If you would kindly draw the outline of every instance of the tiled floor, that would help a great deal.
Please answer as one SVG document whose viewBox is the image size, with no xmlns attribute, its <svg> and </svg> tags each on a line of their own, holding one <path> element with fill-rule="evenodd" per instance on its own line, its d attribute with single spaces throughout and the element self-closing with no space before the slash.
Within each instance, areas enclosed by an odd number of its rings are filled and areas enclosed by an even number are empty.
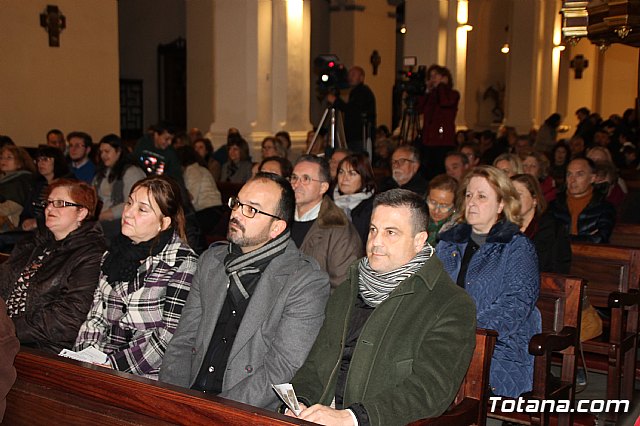
<svg viewBox="0 0 640 426">
<path fill-rule="evenodd" d="M 584 400 L 605 399 L 606 385 L 606 375 L 597 373 L 589 373 L 588 378 L 588 384 L 585 390 L 581 392 L 577 395 L 577 399 Z M 638 390 L 638 383 L 636 383 L 636 391 L 633 400 L 630 405 L 630 412 L 620 416 L 616 426 L 634 426 L 635 421 L 640 415 L 640 393 Z M 487 426 L 501 426 L 502 422 L 492 419 L 487 419 Z M 598 421 L 596 426 L 601 426 L 605 424 L 603 421 Z"/>
</svg>

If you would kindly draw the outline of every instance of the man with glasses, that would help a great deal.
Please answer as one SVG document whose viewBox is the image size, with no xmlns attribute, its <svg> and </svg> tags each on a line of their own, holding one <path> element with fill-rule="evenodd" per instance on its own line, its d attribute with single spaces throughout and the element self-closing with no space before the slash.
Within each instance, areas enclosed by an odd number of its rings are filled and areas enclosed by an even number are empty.
<svg viewBox="0 0 640 426">
<path fill-rule="evenodd" d="M 420 167 L 419 154 L 417 150 L 412 146 L 408 145 L 401 145 L 393 152 L 391 160 L 392 176 L 385 179 L 381 186 L 381 192 L 394 188 L 406 189 L 416 193 L 424 198 L 426 194 L 428 183 L 422 175 L 418 172 Z"/>
<path fill-rule="evenodd" d="M 291 241 L 289 228 L 294 212 L 294 195 L 290 185 L 284 178 L 271 173 L 259 173 L 244 185 L 237 196 L 228 200 L 231 211 L 227 237 L 229 244 L 213 245 L 202 254 L 179 325 L 166 351 L 159 377 L 161 381 L 197 390 L 260 407 L 275 408 L 279 400 L 269 385 L 289 382 L 304 361 L 324 320 L 324 309 L 329 293 L 328 278 L 313 259 L 301 253 Z"/>
<path fill-rule="evenodd" d="M 292 238 L 301 251 L 317 260 L 321 268 L 329 274 L 331 287 L 335 288 L 346 279 L 348 266 L 362 255 L 362 242 L 356 230 L 343 211 L 326 194 L 330 186 L 330 178 L 329 165 L 325 159 L 311 155 L 303 155 L 297 161 L 290 179 L 295 195 L 296 206 L 295 217 L 292 227 Z"/>
<path fill-rule="evenodd" d="M 70 132 L 67 137 L 69 148 L 70 168 L 75 177 L 79 180 L 84 181 L 91 185 L 93 179 L 96 171 L 96 166 L 89 158 L 92 146 L 92 139 L 90 135 L 84 132 Z"/>
</svg>

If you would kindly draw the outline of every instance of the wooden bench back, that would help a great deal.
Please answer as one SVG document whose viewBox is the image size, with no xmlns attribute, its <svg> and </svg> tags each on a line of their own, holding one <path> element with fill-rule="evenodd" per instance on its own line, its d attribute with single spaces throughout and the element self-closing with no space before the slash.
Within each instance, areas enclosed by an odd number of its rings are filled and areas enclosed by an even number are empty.
<svg viewBox="0 0 640 426">
<path fill-rule="evenodd" d="M 16 358 L 17 381 L 7 397 L 7 408 L 4 423 L 10 425 L 56 424 L 67 425 L 105 424 L 110 425 L 159 425 L 178 424 L 201 425 L 245 425 L 249 424 L 272 425 L 311 425 L 312 423 L 287 417 L 262 409 L 143 378 L 90 365 L 24 348 Z"/>
<path fill-rule="evenodd" d="M 587 291 L 592 305 L 598 307 L 608 307 L 608 295 L 613 291 L 627 292 L 631 289 L 638 289 L 640 278 L 640 249 L 611 245 L 599 244 L 571 243 L 572 253 L 571 274 L 584 278 L 588 281 Z"/>
<path fill-rule="evenodd" d="M 474 424 L 480 426 L 486 425 L 486 411 L 488 399 L 489 376 L 491 360 L 497 336 L 497 332 L 480 328 L 476 328 L 476 344 L 470 365 L 453 404 L 448 411 L 438 418 L 424 419 L 413 422 L 409 426 L 446 426 L 456 424 Z"/>
<path fill-rule="evenodd" d="M 621 246 L 628 247 L 640 248 L 640 224 L 628 223 L 617 223 L 614 227 L 610 240 L 610 244 L 615 245 Z"/>
<path fill-rule="evenodd" d="M 541 286 L 537 306 L 541 314 L 542 320 L 542 329 L 543 333 L 559 332 L 566 326 L 574 327 L 579 330 L 581 315 L 582 303 L 581 298 L 584 281 L 577 277 L 572 277 L 559 274 L 545 273 L 541 273 Z"/>
</svg>

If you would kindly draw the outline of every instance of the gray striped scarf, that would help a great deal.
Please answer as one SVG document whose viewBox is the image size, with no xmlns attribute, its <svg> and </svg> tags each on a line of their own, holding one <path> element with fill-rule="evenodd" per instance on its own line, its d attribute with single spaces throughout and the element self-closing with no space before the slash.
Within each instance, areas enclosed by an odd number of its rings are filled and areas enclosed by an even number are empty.
<svg viewBox="0 0 640 426">
<path fill-rule="evenodd" d="M 417 272 L 434 253 L 433 247 L 426 242 L 424 248 L 412 259 L 406 264 L 396 269 L 383 273 L 379 273 L 371 269 L 367 256 L 359 262 L 359 291 L 365 303 L 371 307 L 375 307 L 387 299 L 392 291 L 403 281 Z"/>
<path fill-rule="evenodd" d="M 229 252 L 224 260 L 224 264 L 226 271 L 229 276 L 230 284 L 233 282 L 244 299 L 248 299 L 250 295 L 246 288 L 253 287 L 257 282 L 271 260 L 284 252 L 290 238 L 290 233 L 288 229 L 287 230 L 268 242 L 263 246 L 253 251 L 244 254 L 239 251 L 238 247 L 231 243 L 228 248 Z"/>
</svg>

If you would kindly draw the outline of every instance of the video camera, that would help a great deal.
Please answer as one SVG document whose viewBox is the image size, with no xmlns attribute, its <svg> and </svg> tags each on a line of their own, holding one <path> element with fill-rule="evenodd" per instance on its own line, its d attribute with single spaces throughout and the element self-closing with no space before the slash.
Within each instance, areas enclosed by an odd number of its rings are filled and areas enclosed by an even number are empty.
<svg viewBox="0 0 640 426">
<path fill-rule="evenodd" d="M 330 54 L 324 54 L 315 58 L 314 63 L 315 72 L 318 74 L 317 85 L 318 89 L 323 92 L 340 90 L 349 88 L 348 74 L 347 70 L 336 55 Z"/>
<path fill-rule="evenodd" d="M 401 78 L 398 83 L 398 90 L 406 92 L 410 96 L 419 96 L 424 94 L 426 90 L 426 66 L 420 64 L 416 72 L 411 69 L 400 71 Z"/>
</svg>

